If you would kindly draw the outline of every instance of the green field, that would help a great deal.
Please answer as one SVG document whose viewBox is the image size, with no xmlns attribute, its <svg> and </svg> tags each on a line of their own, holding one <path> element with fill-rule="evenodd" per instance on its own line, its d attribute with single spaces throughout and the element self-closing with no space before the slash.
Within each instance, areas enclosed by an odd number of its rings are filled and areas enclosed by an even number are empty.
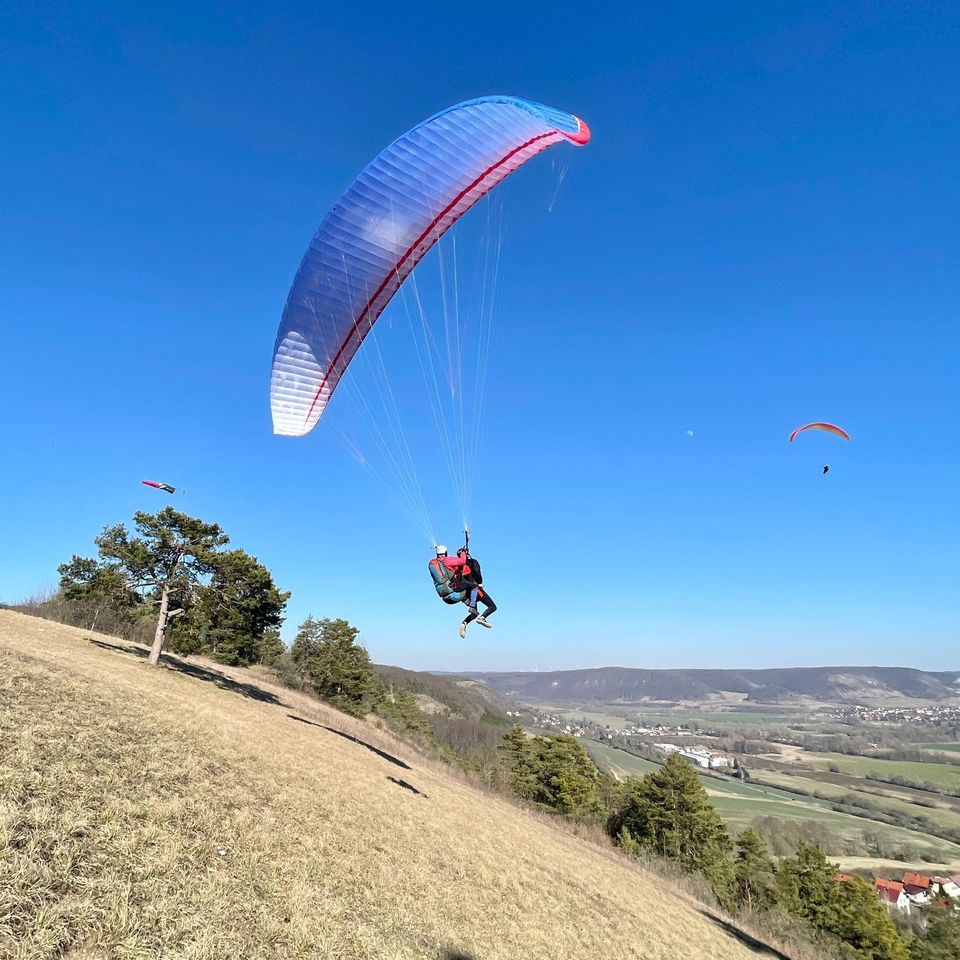
<svg viewBox="0 0 960 960">
<path fill-rule="evenodd" d="M 769 710 L 738 709 L 735 703 L 725 703 L 714 708 L 666 708 L 661 704 L 648 707 L 635 704 L 607 704 L 594 710 L 575 707 L 541 704 L 533 705 L 535 709 L 565 720 L 582 719 L 604 726 L 619 728 L 629 721 L 649 726 L 659 724 L 667 726 L 694 725 L 701 727 L 733 728 L 744 727 L 749 728 L 782 726 L 801 717 L 808 716 L 809 711 L 786 708 L 781 711 L 775 709 Z"/>
<path fill-rule="evenodd" d="M 793 802 L 796 795 L 770 786 L 753 784 L 730 778 L 723 778 L 700 774 L 700 779 L 708 793 L 716 797 L 724 797 L 732 801 L 739 800 L 748 804 L 776 801 L 783 802 Z M 595 761 L 619 777 L 631 776 L 640 777 L 660 769 L 660 764 L 633 755 L 618 748 L 592 741 L 584 740 L 583 744 Z M 819 801 L 811 800 L 814 805 Z"/>
<path fill-rule="evenodd" d="M 791 712 L 787 713 L 728 709 L 708 710 L 674 710 L 631 708 L 631 713 L 637 721 L 649 725 L 653 724 L 674 725 L 693 725 L 710 728 L 735 728 L 742 727 L 751 728 L 777 726 L 783 726 L 796 719 L 800 714 Z"/>
<path fill-rule="evenodd" d="M 719 808 L 721 799 L 725 811 L 730 814 L 751 811 L 750 816 L 770 812 L 767 805 L 782 807 L 797 801 L 796 795 L 770 786 L 750 784 L 739 780 L 700 775 L 699 779 Z M 583 741 L 585 747 L 596 761 L 619 777 L 630 776 L 640 777 L 660 769 L 660 764 L 634 756 L 620 749 L 592 741 Z M 808 804 L 817 805 L 818 801 L 810 799 Z M 762 810 L 756 809 L 760 804 L 764 805 Z"/>
<path fill-rule="evenodd" d="M 950 741 L 951 742 L 928 743 L 919 744 L 922 748 L 926 749 L 953 752 L 960 752 L 960 742 Z"/>
<path fill-rule="evenodd" d="M 620 779 L 628 776 L 642 777 L 649 773 L 661 769 L 660 764 L 638 757 L 619 749 L 592 740 L 581 740 L 583 745 L 594 760 L 601 768 L 608 770 Z"/>
<path fill-rule="evenodd" d="M 755 803 L 762 800 L 792 801 L 796 800 L 796 795 L 769 785 L 741 781 L 730 778 L 722 779 L 701 774 L 700 779 L 708 793 L 745 799 Z"/>
<path fill-rule="evenodd" d="M 699 779 L 707 791 L 716 810 L 734 833 L 753 823 L 757 817 L 769 816 L 788 821 L 818 821 L 837 837 L 863 838 L 865 832 L 880 833 L 890 841 L 948 860 L 960 858 L 960 846 L 917 831 L 831 810 L 829 801 L 795 794 L 771 785 L 700 775 Z M 640 777 L 659 768 L 658 764 L 642 759 L 612 746 L 584 740 L 584 746 L 599 765 L 619 777 L 632 776 Z M 783 773 L 769 775 L 785 785 L 794 780 L 803 785 L 824 792 L 836 790 L 838 795 L 851 792 L 844 788 L 809 780 Z M 929 810 L 899 801 L 888 801 L 892 804 L 930 815 L 932 819 L 944 811 Z M 945 814 L 952 822 L 956 814 Z"/>
<path fill-rule="evenodd" d="M 560 710 L 548 708 L 540 708 L 566 721 L 582 720 L 596 724 L 604 727 L 608 726 L 615 729 L 622 728 L 631 722 L 625 717 L 611 714 L 573 709 L 564 709 Z"/>
<path fill-rule="evenodd" d="M 796 797 L 792 801 L 768 800 L 760 796 L 752 798 L 736 797 L 711 792 L 711 802 L 728 826 L 737 831 L 749 825 L 759 816 L 771 816 L 786 820 L 815 820 L 836 828 L 838 833 L 845 834 L 856 828 L 851 826 L 849 817 L 828 811 L 815 800 Z"/>
<path fill-rule="evenodd" d="M 842 773 L 865 778 L 869 773 L 885 777 L 900 776 L 916 782 L 927 782 L 952 791 L 960 792 L 960 766 L 933 762 L 929 763 L 878 759 L 840 754 L 826 753 L 804 752 L 802 761 L 824 771 L 833 763 Z"/>
<path fill-rule="evenodd" d="M 852 794 L 857 794 L 865 800 L 885 812 L 910 816 L 926 816 L 932 822 L 951 829 L 960 829 L 960 811 L 939 804 L 935 807 L 922 806 L 910 800 L 912 794 L 905 792 L 900 794 L 898 786 L 860 779 L 853 784 L 836 784 L 804 777 L 801 772 L 793 774 L 763 770 L 754 773 L 754 779 L 768 783 L 787 787 L 794 786 L 798 789 L 822 794 L 839 803 Z M 930 799 L 936 803 L 936 798 L 930 794 Z M 858 789 L 858 784 L 862 784 L 864 789 Z M 877 791 L 882 791 L 884 795 L 878 795 Z"/>
</svg>

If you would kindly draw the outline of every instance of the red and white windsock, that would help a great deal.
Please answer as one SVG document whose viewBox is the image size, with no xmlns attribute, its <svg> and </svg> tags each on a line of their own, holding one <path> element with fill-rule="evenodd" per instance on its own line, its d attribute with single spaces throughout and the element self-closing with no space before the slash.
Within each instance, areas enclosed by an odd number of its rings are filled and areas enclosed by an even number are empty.
<svg viewBox="0 0 960 960">
<path fill-rule="evenodd" d="M 174 494 L 176 489 L 175 487 L 165 483 L 152 480 L 145 480 L 140 481 L 145 485 L 164 491 L 170 494 Z"/>
</svg>

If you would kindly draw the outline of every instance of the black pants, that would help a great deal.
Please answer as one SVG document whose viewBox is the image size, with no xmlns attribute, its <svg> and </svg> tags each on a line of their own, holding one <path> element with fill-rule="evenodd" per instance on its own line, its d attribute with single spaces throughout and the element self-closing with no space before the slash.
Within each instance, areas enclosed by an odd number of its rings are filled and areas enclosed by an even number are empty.
<svg viewBox="0 0 960 960">
<path fill-rule="evenodd" d="M 497 606 L 485 589 L 483 589 L 483 596 L 478 597 L 478 603 L 484 604 L 485 608 L 482 615 L 486 618 L 496 611 Z M 468 624 L 474 620 L 478 614 L 471 611 L 463 622 Z"/>
<path fill-rule="evenodd" d="M 471 578 L 462 576 L 454 581 L 453 586 L 456 592 L 460 594 L 464 603 L 470 606 L 470 598 L 473 591 L 479 587 L 478 583 Z"/>
</svg>

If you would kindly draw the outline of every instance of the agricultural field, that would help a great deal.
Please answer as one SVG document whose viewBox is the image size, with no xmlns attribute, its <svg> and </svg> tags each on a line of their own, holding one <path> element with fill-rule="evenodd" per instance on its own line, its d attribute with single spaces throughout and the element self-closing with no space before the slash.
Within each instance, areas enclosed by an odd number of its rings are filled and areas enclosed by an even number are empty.
<svg viewBox="0 0 960 960">
<path fill-rule="evenodd" d="M 730 707 L 714 709 L 689 709 L 679 708 L 675 710 L 651 709 L 631 709 L 631 717 L 640 723 L 648 725 L 682 725 L 712 729 L 761 728 L 784 727 L 800 718 L 804 713 L 793 711 L 740 710 Z"/>
<path fill-rule="evenodd" d="M 684 726 L 723 730 L 742 728 L 756 728 L 784 727 L 809 715 L 806 710 L 772 708 L 767 710 L 739 709 L 737 704 L 725 703 L 716 706 L 684 707 L 673 708 L 659 704 L 653 706 L 608 704 L 595 710 L 573 707 L 561 707 L 546 705 L 533 705 L 534 709 L 569 722 L 579 720 L 591 722 L 603 727 L 622 728 L 627 722 L 648 726 Z"/>
<path fill-rule="evenodd" d="M 912 781 L 935 784 L 942 789 L 960 793 L 960 766 L 943 763 L 890 760 L 840 754 L 810 752 L 803 752 L 802 761 L 820 770 L 828 770 L 832 764 L 843 773 L 859 777 L 866 777 L 872 773 L 886 778 L 902 777 Z"/>
<path fill-rule="evenodd" d="M 787 800 L 765 795 L 760 788 L 753 797 L 732 795 L 724 791 L 707 789 L 712 803 L 733 833 L 739 832 L 743 828 L 752 824 L 757 817 L 769 816 L 788 821 L 814 820 L 845 835 L 854 832 L 862 832 L 862 825 L 847 815 L 830 812 L 822 802 L 793 795 L 787 795 Z"/>
<path fill-rule="evenodd" d="M 799 747 L 779 760 L 771 760 L 765 757 L 750 757 L 746 762 L 752 777 L 758 780 L 773 783 L 783 783 L 776 778 L 782 776 L 802 789 L 822 789 L 824 793 L 831 787 L 839 787 L 848 793 L 857 791 L 872 795 L 880 795 L 901 799 L 918 807 L 944 809 L 960 812 L 960 798 L 948 795 L 885 781 L 870 780 L 861 775 L 833 772 L 816 769 L 804 763 L 804 758 L 809 755 Z"/>
<path fill-rule="evenodd" d="M 660 769 L 660 764 L 638 757 L 617 748 L 589 740 L 581 740 L 583 745 L 594 760 L 602 769 L 608 770 L 622 780 L 629 776 L 640 777 Z"/>
<path fill-rule="evenodd" d="M 880 837 L 887 848 L 914 852 L 914 856 L 960 865 L 960 845 L 917 831 L 830 809 L 830 801 L 801 795 L 777 788 L 777 784 L 837 793 L 837 797 L 851 793 L 850 789 L 814 780 L 804 780 L 799 769 L 796 775 L 763 771 L 757 776 L 769 782 L 748 782 L 705 775 L 699 776 L 714 806 L 733 834 L 737 833 L 760 817 L 772 817 L 795 824 L 812 823 L 822 828 L 838 841 L 837 848 L 826 852 L 839 855 L 848 844 L 867 846 L 869 836 Z M 584 741 L 584 745 L 599 764 L 619 777 L 642 776 L 657 769 L 659 765 L 608 745 Z M 885 800 L 870 797 L 880 804 L 886 804 L 912 814 L 926 814 L 938 820 L 941 813 L 950 826 L 960 822 L 960 812 L 926 809 L 902 800 Z"/>
<path fill-rule="evenodd" d="M 916 794 L 901 793 L 899 787 L 858 778 L 849 784 L 836 783 L 804 777 L 801 772 L 794 774 L 761 770 L 752 775 L 755 782 L 820 794 L 832 801 L 841 802 L 853 795 L 885 812 L 910 816 L 926 816 L 942 826 L 960 830 L 960 809 L 949 804 L 946 797 L 941 801 L 933 795 L 922 806 L 911 798 Z"/>
<path fill-rule="evenodd" d="M 604 727 L 621 728 L 628 722 L 627 716 L 600 712 L 594 712 L 574 709 L 560 710 L 553 708 L 543 707 L 542 710 L 567 721 L 582 720 Z"/>
<path fill-rule="evenodd" d="M 713 797 L 722 797 L 732 801 L 740 800 L 749 805 L 759 802 L 792 802 L 797 799 L 795 795 L 772 787 L 751 784 L 732 779 L 701 775 L 700 779 L 709 794 Z M 660 769 L 660 764 L 633 755 L 617 748 L 592 741 L 583 741 L 585 747 L 593 758 L 605 768 L 619 777 L 633 776 L 640 777 Z"/>
<path fill-rule="evenodd" d="M 923 873 L 931 875 L 951 875 L 956 872 L 958 866 L 957 862 L 936 863 L 921 861 L 893 861 L 888 859 L 864 857 L 847 857 L 843 855 L 833 858 L 841 871 L 868 870 L 879 876 L 896 877 L 901 871 L 910 871 Z"/>
<path fill-rule="evenodd" d="M 644 727 L 684 725 L 694 731 L 683 743 L 734 752 L 740 739 L 774 738 L 759 746 L 761 753 L 737 754 L 750 775 L 747 781 L 701 774 L 700 778 L 718 812 L 734 834 L 747 825 L 759 824 L 771 840 L 783 847 L 800 839 L 820 843 L 831 856 L 880 864 L 938 862 L 960 870 L 960 766 L 948 762 L 960 754 L 960 743 L 948 728 L 930 727 L 929 742 L 916 743 L 914 726 L 899 740 L 893 724 L 846 723 L 843 704 L 808 703 L 760 704 L 712 700 L 699 702 L 607 704 L 586 708 L 570 705 L 552 708 L 548 712 L 566 722 L 585 720 L 616 731 L 628 721 Z M 621 778 L 648 774 L 659 766 L 608 743 L 582 741 L 599 765 Z M 872 749 L 924 751 L 930 762 L 865 757 L 858 750 Z M 650 749 L 658 738 L 680 744 L 681 740 L 664 733 L 638 739 Z M 853 750 L 839 753 L 837 743 L 847 737 Z"/>
</svg>

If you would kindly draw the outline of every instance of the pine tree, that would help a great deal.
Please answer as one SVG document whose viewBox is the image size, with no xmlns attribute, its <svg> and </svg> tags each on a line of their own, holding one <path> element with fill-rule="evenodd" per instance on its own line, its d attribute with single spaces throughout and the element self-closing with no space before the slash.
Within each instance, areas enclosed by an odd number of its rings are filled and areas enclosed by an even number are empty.
<svg viewBox="0 0 960 960">
<path fill-rule="evenodd" d="M 94 631 L 101 623 L 104 614 L 112 612 L 122 619 L 129 619 L 144 601 L 128 584 L 127 576 L 118 564 L 103 562 L 74 555 L 69 563 L 62 564 L 57 568 L 60 575 L 60 588 L 65 599 L 81 607 L 85 615 L 83 624 Z"/>
<path fill-rule="evenodd" d="M 835 933 L 845 929 L 848 924 L 848 905 L 837 879 L 838 865 L 829 862 L 819 847 L 809 846 L 801 841 L 797 847 L 795 855 L 781 860 L 777 875 L 776 888 L 777 900 L 791 914 L 810 923 L 815 929 Z"/>
<path fill-rule="evenodd" d="M 916 937 L 911 941 L 910 960 L 957 960 L 960 956 L 960 912 L 939 908 L 927 908 L 927 926 L 922 937 Z"/>
<path fill-rule="evenodd" d="M 599 770 L 577 739 L 567 733 L 556 737 L 542 738 L 535 741 L 537 786 L 534 799 L 570 817 L 577 819 L 587 819 L 599 816 L 604 812 L 599 787 Z"/>
<path fill-rule="evenodd" d="M 322 622 L 309 615 L 299 627 L 290 650 L 291 658 L 301 673 L 306 674 L 309 662 L 319 653 L 322 627 Z"/>
<path fill-rule="evenodd" d="M 277 630 L 283 619 L 283 611 L 290 594 L 278 590 L 269 570 L 255 558 L 239 549 L 212 554 L 209 561 L 213 572 L 209 583 L 197 587 L 195 602 L 183 618 L 176 623 L 172 634 L 173 648 L 182 653 L 206 653 L 220 662 L 232 665 L 247 665 L 260 661 L 261 647 L 266 631 Z"/>
<path fill-rule="evenodd" d="M 537 787 L 537 765 L 535 761 L 533 744 L 518 723 L 505 733 L 498 749 L 503 764 L 507 771 L 507 779 L 510 789 L 519 797 L 529 800 L 533 798 Z"/>
<path fill-rule="evenodd" d="M 764 838 L 755 828 L 747 827 L 737 837 L 734 876 L 736 903 L 749 910 L 763 910 L 769 908 L 774 901 L 775 866 Z"/>
<path fill-rule="evenodd" d="M 428 718 L 420 708 L 413 693 L 405 689 L 399 689 L 388 695 L 377 705 L 377 713 L 385 718 L 396 728 L 404 732 L 413 734 L 421 741 L 435 747 L 438 743 L 434 730 Z"/>
<path fill-rule="evenodd" d="M 626 783 L 618 778 L 608 771 L 601 771 L 599 776 L 598 787 L 602 803 L 608 814 L 617 811 L 622 807 L 628 793 Z"/>
<path fill-rule="evenodd" d="M 629 795 L 621 811 L 611 819 L 610 830 L 615 837 L 624 826 L 640 844 L 669 859 L 677 861 L 690 870 L 700 870 L 704 863 L 714 861 L 718 855 L 725 855 L 732 845 L 725 826 L 711 804 L 705 790 L 691 765 L 676 753 L 668 758 L 662 769 L 631 783 Z"/>
<path fill-rule="evenodd" d="M 256 646 L 256 655 L 255 662 L 271 667 L 275 665 L 278 659 L 286 652 L 286 648 L 280 636 L 280 630 L 276 627 L 270 627 L 263 632 Z"/>
<path fill-rule="evenodd" d="M 908 950 L 893 921 L 878 898 L 873 887 L 861 879 L 855 878 L 838 884 L 846 906 L 843 927 L 832 931 L 853 949 L 855 955 L 863 960 L 908 960 Z"/>
<path fill-rule="evenodd" d="M 299 670 L 308 680 L 319 697 L 345 712 L 358 716 L 367 714 L 383 696 L 382 687 L 373 672 L 367 651 L 355 641 L 360 631 L 342 619 L 315 619 L 311 616 L 301 624 L 291 649 L 291 655 Z"/>
<path fill-rule="evenodd" d="M 133 538 L 122 524 L 106 527 L 96 539 L 100 561 L 76 557 L 59 568 L 61 587 L 67 597 L 91 592 L 103 596 L 110 595 L 116 603 L 121 589 L 124 593 L 158 605 L 157 623 L 148 663 L 157 666 L 172 620 L 188 612 L 195 601 L 198 586 L 213 571 L 218 549 L 230 540 L 218 525 L 208 523 L 167 507 L 155 514 L 136 512 L 133 519 L 139 535 Z"/>
<path fill-rule="evenodd" d="M 621 827 L 620 831 L 616 837 L 615 842 L 622 852 L 631 856 L 637 856 L 640 852 L 640 846 L 626 827 Z"/>
<path fill-rule="evenodd" d="M 622 807 L 608 822 L 608 830 L 613 837 L 622 836 L 624 830 L 641 846 L 649 848 L 661 856 L 678 862 L 687 870 L 700 873 L 707 879 L 719 901 L 725 906 L 733 907 L 734 878 L 733 865 L 729 856 L 731 842 L 725 826 L 713 807 L 706 792 L 692 766 L 676 753 L 668 758 L 661 770 L 629 783 L 627 790 L 627 798 Z"/>
</svg>

